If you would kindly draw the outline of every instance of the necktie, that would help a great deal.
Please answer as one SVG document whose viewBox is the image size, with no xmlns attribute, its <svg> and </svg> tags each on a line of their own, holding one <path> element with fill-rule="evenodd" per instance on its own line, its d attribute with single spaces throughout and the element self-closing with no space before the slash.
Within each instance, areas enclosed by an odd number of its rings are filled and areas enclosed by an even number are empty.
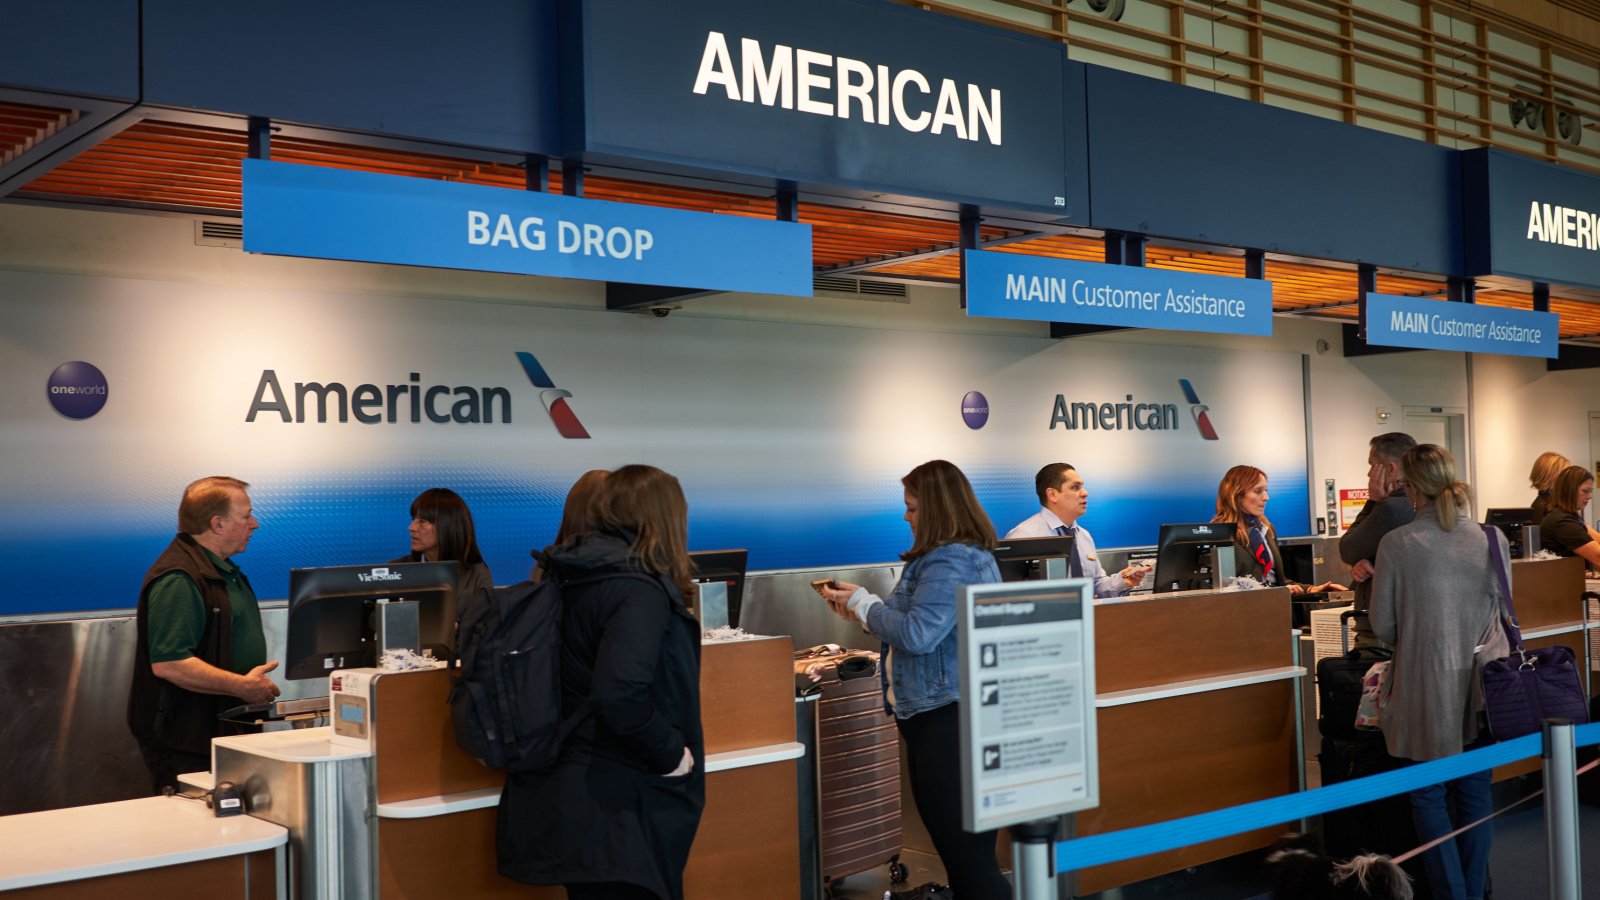
<svg viewBox="0 0 1600 900">
<path fill-rule="evenodd" d="M 1061 525 L 1055 529 L 1058 535 L 1070 537 L 1074 539 L 1073 549 L 1069 558 L 1069 577 L 1077 578 L 1083 576 L 1083 569 L 1080 552 L 1076 544 L 1076 526 Z"/>
</svg>

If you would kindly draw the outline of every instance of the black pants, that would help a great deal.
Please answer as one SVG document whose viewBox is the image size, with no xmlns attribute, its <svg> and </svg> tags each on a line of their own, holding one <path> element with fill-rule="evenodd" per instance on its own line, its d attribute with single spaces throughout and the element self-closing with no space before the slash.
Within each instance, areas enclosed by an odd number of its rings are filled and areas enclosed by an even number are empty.
<svg viewBox="0 0 1600 900">
<path fill-rule="evenodd" d="M 211 760 L 209 754 L 197 754 L 160 747 L 139 741 L 140 750 L 152 779 L 152 794 L 159 795 L 163 793 L 163 788 L 170 786 L 175 790 L 182 790 L 177 781 L 177 776 L 186 773 L 211 771 Z"/>
<path fill-rule="evenodd" d="M 958 703 L 952 703 L 896 721 L 904 743 L 913 798 L 945 869 L 956 900 L 1010 900 L 1011 887 L 1000 871 L 996 856 L 996 832 L 967 833 L 962 826 Z"/>
<path fill-rule="evenodd" d="M 656 895 L 650 890 L 638 885 L 620 882 L 602 882 L 600 883 L 574 884 L 565 885 L 569 900 L 657 900 Z"/>
</svg>

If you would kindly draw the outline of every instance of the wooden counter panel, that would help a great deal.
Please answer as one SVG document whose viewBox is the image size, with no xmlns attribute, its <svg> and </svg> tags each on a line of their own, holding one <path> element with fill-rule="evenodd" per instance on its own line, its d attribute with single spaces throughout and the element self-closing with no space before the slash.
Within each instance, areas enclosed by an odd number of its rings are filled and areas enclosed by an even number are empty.
<svg viewBox="0 0 1600 900">
<path fill-rule="evenodd" d="M 121 900 L 171 900 L 176 897 L 204 895 L 209 900 L 248 900 L 252 897 L 276 897 L 276 885 L 273 850 L 201 861 L 18 889 L 4 893 L 8 900 L 104 900 L 110 896 Z M 264 885 L 266 893 L 256 894 L 257 885 Z"/>
<path fill-rule="evenodd" d="M 476 898 L 516 897 L 528 900 L 565 900 L 565 890 L 560 886 L 530 886 L 498 874 L 495 841 L 497 808 L 489 808 L 427 818 L 378 820 L 379 894 L 384 900 L 403 898 L 430 900 L 443 897 Z"/>
<path fill-rule="evenodd" d="M 793 655 L 793 644 L 787 636 L 744 641 L 703 644 L 701 667 L 701 714 L 706 754 L 712 754 L 794 742 L 796 738 Z"/>
<path fill-rule="evenodd" d="M 1585 589 L 1584 562 L 1579 556 L 1555 560 L 1513 561 L 1510 573 L 1514 605 L 1521 628 L 1525 631 L 1582 620 L 1584 607 L 1581 595 Z"/>
<path fill-rule="evenodd" d="M 1100 604 L 1095 607 L 1096 649 L 1096 691 L 1107 693 L 1227 674 L 1291 666 L 1291 602 L 1286 588 L 1251 591 L 1187 594 L 1157 594 L 1146 599 Z"/>
<path fill-rule="evenodd" d="M 1295 757 L 1293 681 L 1280 681 L 1099 709 L 1100 808 L 1076 815 L 1077 835 L 1105 833 L 1296 792 L 1299 788 Z M 1092 893 L 1269 845 L 1288 828 L 1287 824 L 1079 872 L 1079 894 Z"/>
<path fill-rule="evenodd" d="M 504 773 L 486 768 L 459 748 L 456 742 L 448 702 L 450 686 L 445 669 L 387 673 L 376 680 L 375 753 L 378 804 L 498 787 L 504 783 Z"/>
<path fill-rule="evenodd" d="M 761 885 L 760 893 L 775 900 L 799 900 L 800 862 L 799 855 L 796 762 L 788 761 L 712 773 L 706 779 L 706 805 L 684 876 L 686 900 L 711 900 L 748 895 L 755 884 Z"/>
</svg>

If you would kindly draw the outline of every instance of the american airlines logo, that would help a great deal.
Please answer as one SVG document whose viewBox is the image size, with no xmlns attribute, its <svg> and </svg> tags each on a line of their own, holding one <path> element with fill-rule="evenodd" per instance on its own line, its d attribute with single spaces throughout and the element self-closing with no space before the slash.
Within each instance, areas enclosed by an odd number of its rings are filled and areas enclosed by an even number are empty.
<svg viewBox="0 0 1600 900">
<path fill-rule="evenodd" d="M 1198 429 L 1203 439 L 1210 441 L 1219 440 L 1218 435 L 1208 416 L 1209 407 L 1202 404 L 1195 390 L 1187 379 L 1180 379 L 1179 383 L 1189 404 Z"/>
<path fill-rule="evenodd" d="M 389 568 L 385 567 L 379 567 L 371 570 L 371 573 L 358 573 L 357 577 L 362 582 L 377 582 L 398 581 L 402 580 L 402 574 L 395 572 L 391 572 Z"/>
<path fill-rule="evenodd" d="M 1182 429 L 1178 404 L 1135 402 L 1134 394 L 1125 394 L 1125 402 L 1075 401 L 1062 394 L 1056 394 L 1049 429 L 1122 431 L 1127 430 L 1152 431 L 1177 431 Z M 1219 437 L 1208 415 L 1209 407 L 1203 404 L 1188 379 L 1179 379 L 1179 384 L 1188 403 L 1199 434 L 1206 441 L 1217 441 Z"/>
<path fill-rule="evenodd" d="M 269 422 L 274 414 L 284 424 L 351 422 L 369 425 L 409 423 L 462 424 L 511 424 L 513 420 L 512 389 L 502 386 L 427 384 L 419 372 L 411 372 L 407 381 L 387 384 L 363 383 L 351 386 L 339 381 L 294 381 L 287 390 L 275 369 L 264 369 L 261 374 L 245 421 L 253 424 L 260 417 Z M 539 392 L 541 403 L 562 438 L 585 439 L 591 437 L 565 399 L 573 396 L 570 391 L 557 387 L 539 360 L 527 351 L 515 352 L 526 377 Z"/>
</svg>

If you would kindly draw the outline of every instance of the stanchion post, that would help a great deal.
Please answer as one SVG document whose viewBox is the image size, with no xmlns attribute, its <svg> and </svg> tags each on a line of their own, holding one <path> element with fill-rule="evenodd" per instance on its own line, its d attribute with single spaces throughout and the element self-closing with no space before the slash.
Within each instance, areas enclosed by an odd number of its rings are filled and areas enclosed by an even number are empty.
<svg viewBox="0 0 1600 900">
<path fill-rule="evenodd" d="M 1057 890 L 1055 856 L 1055 842 L 1058 820 L 1050 819 L 1017 824 L 1010 827 L 1012 840 L 1013 900 L 1057 900 Z"/>
<path fill-rule="evenodd" d="M 1578 814 L 1574 722 L 1566 719 L 1548 719 L 1543 722 L 1543 757 L 1545 796 L 1545 820 L 1547 836 L 1550 892 L 1551 900 L 1580 900 L 1581 871 L 1578 838 Z"/>
</svg>

